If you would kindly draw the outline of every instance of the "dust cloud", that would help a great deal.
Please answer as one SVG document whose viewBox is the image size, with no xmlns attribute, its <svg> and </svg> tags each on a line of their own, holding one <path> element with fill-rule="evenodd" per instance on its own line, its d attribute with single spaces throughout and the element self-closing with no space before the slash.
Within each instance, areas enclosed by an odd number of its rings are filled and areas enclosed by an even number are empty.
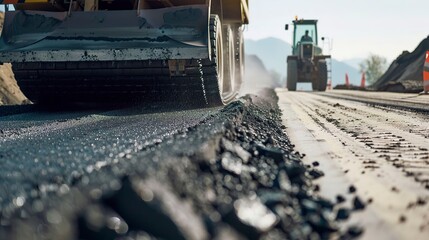
<svg viewBox="0 0 429 240">
<path fill-rule="evenodd" d="M 255 94 L 259 92 L 263 89 L 269 88 L 271 89 L 281 87 L 279 81 L 280 76 L 274 72 L 268 71 L 261 60 L 255 55 L 246 55 L 245 62 L 245 74 L 244 81 L 242 87 L 240 91 L 240 95 Z"/>
</svg>

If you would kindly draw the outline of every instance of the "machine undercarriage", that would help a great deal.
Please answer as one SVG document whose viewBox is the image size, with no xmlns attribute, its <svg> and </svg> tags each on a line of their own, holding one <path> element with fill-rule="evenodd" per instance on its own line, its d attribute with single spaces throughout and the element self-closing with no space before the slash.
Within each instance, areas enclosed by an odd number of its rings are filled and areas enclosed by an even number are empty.
<svg viewBox="0 0 429 240">
<path fill-rule="evenodd" d="M 179 1 L 149 0 L 145 1 L 58 1 L 40 0 L 29 3 L 15 4 L 15 11 L 7 11 L 0 46 L 0 61 L 4 63 L 11 62 L 18 83 L 26 96 L 34 102 L 49 104 L 61 102 L 114 101 L 133 99 L 167 99 L 187 102 L 201 106 L 213 106 L 225 104 L 234 99 L 240 87 L 243 73 L 243 46 L 242 25 L 247 23 L 247 0 Z"/>
</svg>

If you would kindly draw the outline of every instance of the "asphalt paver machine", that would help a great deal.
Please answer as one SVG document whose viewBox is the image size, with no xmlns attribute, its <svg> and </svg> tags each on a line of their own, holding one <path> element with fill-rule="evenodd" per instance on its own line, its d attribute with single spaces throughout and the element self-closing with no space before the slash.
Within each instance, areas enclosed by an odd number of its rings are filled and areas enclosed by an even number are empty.
<svg viewBox="0 0 429 240">
<path fill-rule="evenodd" d="M 23 92 L 31 101 L 41 103 L 84 101 L 116 101 L 124 97 L 153 98 L 169 98 L 188 101 L 204 106 L 223 105 L 233 100 L 237 94 L 243 78 L 243 25 L 248 23 L 248 0 L 4 0 L 0 0 L 0 4 L 5 4 L 6 8 L 4 26 L 0 42 L 0 63 L 11 63 L 18 84 Z"/>
</svg>

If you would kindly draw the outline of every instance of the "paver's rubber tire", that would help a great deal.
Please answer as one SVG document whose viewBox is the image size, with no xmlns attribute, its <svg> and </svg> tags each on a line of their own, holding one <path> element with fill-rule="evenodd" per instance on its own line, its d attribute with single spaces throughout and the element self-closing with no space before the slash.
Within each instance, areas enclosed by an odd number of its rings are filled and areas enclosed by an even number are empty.
<svg viewBox="0 0 429 240">
<path fill-rule="evenodd" d="M 236 88 L 237 92 L 239 92 L 241 87 L 244 80 L 245 63 L 244 44 L 243 30 L 241 26 L 237 25 L 233 25 L 233 29 L 235 49 L 235 76 Z"/>
<path fill-rule="evenodd" d="M 296 91 L 296 89 L 298 78 L 298 64 L 297 60 L 288 60 L 287 65 L 287 87 L 289 91 Z"/>
<path fill-rule="evenodd" d="M 323 60 L 318 62 L 318 70 L 319 68 L 318 75 L 318 85 L 316 89 L 312 89 L 315 90 L 322 91 L 326 91 L 328 78 L 327 65 L 326 61 Z"/>
<path fill-rule="evenodd" d="M 312 91 L 318 91 L 319 85 L 319 79 L 317 78 L 313 78 L 311 83 L 312 85 Z M 318 72 L 317 75 L 318 77 Z"/>
<path fill-rule="evenodd" d="M 225 102 L 222 96 L 224 81 L 224 54 L 223 52 L 224 48 L 223 43 L 224 43 L 222 31 L 222 26 L 218 15 L 212 13 L 210 16 L 209 34 L 209 38 L 211 51 L 211 56 L 210 63 L 213 67 L 214 76 L 208 79 L 205 75 L 203 78 L 203 83 L 207 105 L 210 106 L 217 106 L 225 104 Z"/>
<path fill-rule="evenodd" d="M 216 74 L 208 79 L 206 75 L 203 76 L 207 106 L 215 106 L 224 105 L 234 100 L 238 93 L 235 89 L 234 80 L 235 82 L 235 69 L 233 36 L 231 26 L 227 25 L 222 26 L 221 22 L 218 15 L 212 14 L 210 17 L 210 32 L 211 60 L 211 64 L 214 68 L 212 72 Z"/>
<path fill-rule="evenodd" d="M 222 98 L 224 102 L 228 102 L 236 96 L 238 92 L 237 88 L 238 90 L 236 75 L 236 66 L 235 53 L 236 55 L 235 46 L 235 36 L 231 25 L 222 25 L 223 39 L 223 61 L 224 65 L 223 84 L 219 86 L 221 91 Z"/>
</svg>

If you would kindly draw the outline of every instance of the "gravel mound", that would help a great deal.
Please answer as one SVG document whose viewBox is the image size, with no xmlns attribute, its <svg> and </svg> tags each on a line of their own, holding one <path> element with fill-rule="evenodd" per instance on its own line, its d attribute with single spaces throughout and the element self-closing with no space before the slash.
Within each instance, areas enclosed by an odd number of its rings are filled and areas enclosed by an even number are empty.
<svg viewBox="0 0 429 240">
<path fill-rule="evenodd" d="M 159 140 L 141 149 L 139 154 L 124 153 L 114 164 L 96 166 L 84 175 L 64 176 L 55 184 L 35 186 L 30 199 L 16 199 L 14 210 L 1 209 L 0 239 L 120 239 L 124 240 L 139 239 L 325 239 L 337 238 L 348 239 L 361 235 L 362 229 L 354 226 L 341 233 L 337 221 L 347 219 L 352 210 L 338 208 L 332 203 L 317 196 L 317 186 L 312 185 L 312 180 L 324 176 L 315 164 L 306 167 L 301 161 L 301 155 L 293 150 L 293 146 L 285 135 L 274 93 L 269 91 L 266 98 L 247 96 L 227 106 L 195 126 Z M 360 205 L 356 210 L 364 209 L 364 205 Z"/>
<path fill-rule="evenodd" d="M 424 64 L 426 51 L 429 50 L 429 37 L 425 38 L 412 53 L 405 51 L 395 60 L 394 60 L 388 69 L 380 79 L 369 88 L 371 89 L 381 91 L 401 92 L 405 92 L 414 93 L 423 91 L 422 80 L 423 82 L 423 66 Z"/>
</svg>

